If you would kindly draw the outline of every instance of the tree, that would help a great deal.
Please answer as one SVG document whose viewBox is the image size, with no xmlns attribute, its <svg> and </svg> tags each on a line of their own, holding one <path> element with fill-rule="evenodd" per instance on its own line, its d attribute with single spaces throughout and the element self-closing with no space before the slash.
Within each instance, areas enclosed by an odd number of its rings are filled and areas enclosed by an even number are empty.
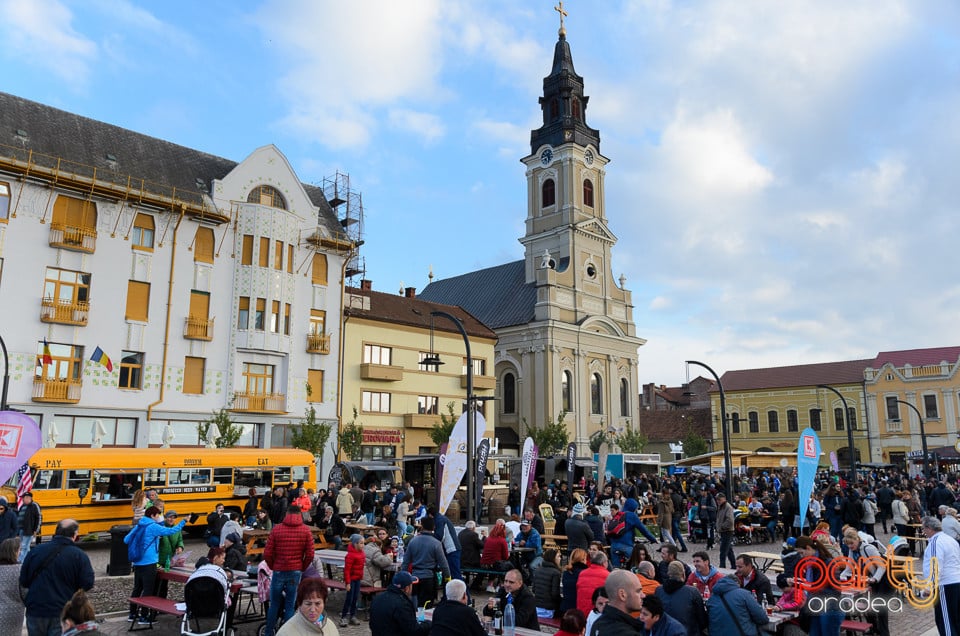
<svg viewBox="0 0 960 636">
<path fill-rule="evenodd" d="M 555 422 L 550 417 L 542 428 L 528 427 L 528 436 L 532 438 L 538 449 L 538 454 L 543 457 L 563 454 L 569 442 L 569 435 L 564 420 L 566 412 L 561 410 Z"/>
<path fill-rule="evenodd" d="M 305 412 L 305 417 L 300 422 L 299 426 L 292 429 L 292 446 L 310 452 L 319 464 L 322 473 L 322 457 L 324 449 L 332 433 L 333 426 L 330 422 L 317 422 L 315 408 L 311 405 Z M 306 388 L 308 399 L 312 394 L 312 389 L 308 382 Z"/>
<path fill-rule="evenodd" d="M 455 402 L 451 401 L 447 405 L 448 414 L 442 413 L 439 414 L 441 421 L 434 424 L 429 433 L 430 438 L 438 448 L 444 443 L 448 442 L 452 434 L 458 418 L 455 413 Z"/>
<path fill-rule="evenodd" d="M 352 460 L 356 460 L 360 459 L 363 440 L 363 428 L 362 424 L 357 424 L 358 411 L 354 405 L 353 410 L 353 419 L 344 426 L 338 437 L 341 450 L 346 457 Z"/>
<path fill-rule="evenodd" d="M 688 428 L 687 434 L 683 441 L 683 452 L 686 457 L 692 457 L 706 454 L 709 446 L 704 438 L 691 428 Z"/>
<path fill-rule="evenodd" d="M 211 425 L 215 427 L 215 444 L 217 448 L 233 448 L 239 440 L 243 433 L 243 427 L 240 425 L 234 425 L 230 417 L 230 413 L 226 406 L 220 409 L 212 412 L 212 416 L 196 426 L 201 440 L 208 440 Z"/>
<path fill-rule="evenodd" d="M 593 453 L 598 453 L 602 444 L 609 441 L 606 431 L 602 429 L 593 433 L 589 438 L 589 447 Z"/>
<path fill-rule="evenodd" d="M 625 453 L 641 453 L 648 441 L 647 436 L 639 430 L 635 430 L 631 428 L 627 428 L 622 434 L 617 437 L 617 442 L 621 449 Z"/>
</svg>

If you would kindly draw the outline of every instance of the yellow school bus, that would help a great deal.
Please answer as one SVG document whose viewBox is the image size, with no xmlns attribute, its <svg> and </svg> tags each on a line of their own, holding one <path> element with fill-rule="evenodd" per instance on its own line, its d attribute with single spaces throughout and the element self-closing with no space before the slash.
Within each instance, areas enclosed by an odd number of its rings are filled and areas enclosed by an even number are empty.
<svg viewBox="0 0 960 636">
<path fill-rule="evenodd" d="M 255 488 L 259 496 L 277 486 L 302 485 L 305 489 L 316 486 L 316 470 L 313 456 L 307 451 L 291 449 L 122 448 L 43 448 L 33 455 L 29 462 L 32 469 L 34 499 L 40 506 L 43 520 L 42 536 L 52 536 L 56 523 L 63 518 L 73 518 L 79 522 L 83 534 L 108 531 L 113 525 L 133 523 L 132 496 L 138 490 L 156 490 L 167 510 L 174 509 L 182 516 L 195 511 L 202 516 L 194 525 L 202 526 L 208 513 L 220 502 L 229 510 L 241 512 L 251 488 Z M 0 491 L 10 501 L 14 503 L 17 478 L 15 475 Z"/>
</svg>

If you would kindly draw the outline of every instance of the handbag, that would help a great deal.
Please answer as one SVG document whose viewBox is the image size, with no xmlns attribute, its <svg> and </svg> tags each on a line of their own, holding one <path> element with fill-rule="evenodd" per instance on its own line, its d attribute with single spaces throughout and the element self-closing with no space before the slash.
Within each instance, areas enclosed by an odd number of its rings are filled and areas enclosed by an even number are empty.
<svg viewBox="0 0 960 636">
<path fill-rule="evenodd" d="M 741 636 L 746 636 L 744 631 L 732 609 L 729 605 L 725 598 L 723 594 L 717 594 L 726 609 L 730 615 L 732 620 L 738 631 Z"/>
<path fill-rule="evenodd" d="M 19 593 L 21 602 L 25 603 L 30 586 L 35 582 L 39 575 L 62 551 L 67 546 L 61 545 L 49 555 L 34 571 L 27 585 L 26 586 L 18 585 Z"/>
</svg>

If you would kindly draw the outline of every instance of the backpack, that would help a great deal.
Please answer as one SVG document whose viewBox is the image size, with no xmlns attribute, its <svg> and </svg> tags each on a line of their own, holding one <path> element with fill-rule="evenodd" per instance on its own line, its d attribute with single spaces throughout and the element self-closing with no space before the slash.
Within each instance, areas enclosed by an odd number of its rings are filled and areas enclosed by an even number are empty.
<svg viewBox="0 0 960 636">
<path fill-rule="evenodd" d="M 619 538 L 625 535 L 627 530 L 624 513 L 621 511 L 614 517 L 611 520 L 606 533 L 608 537 L 615 538 Z"/>
<path fill-rule="evenodd" d="M 128 557 L 131 563 L 135 563 L 143 558 L 146 548 L 144 539 L 145 529 L 143 525 L 137 524 L 127 537 L 128 553 Z"/>
</svg>

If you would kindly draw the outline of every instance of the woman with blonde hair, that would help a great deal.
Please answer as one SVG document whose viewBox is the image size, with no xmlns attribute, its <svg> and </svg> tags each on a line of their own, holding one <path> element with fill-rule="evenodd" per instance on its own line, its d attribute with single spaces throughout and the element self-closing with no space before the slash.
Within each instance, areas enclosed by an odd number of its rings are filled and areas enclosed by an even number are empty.
<svg viewBox="0 0 960 636">
<path fill-rule="evenodd" d="M 562 614 L 568 610 L 576 607 L 576 588 L 578 579 L 581 572 L 587 568 L 588 555 L 587 551 L 580 548 L 576 548 L 571 553 L 567 564 L 561 576 L 561 588 L 562 596 L 559 610 Z"/>
<path fill-rule="evenodd" d="M 146 503 L 145 492 L 141 489 L 134 492 L 131 505 L 133 510 L 133 525 L 137 525 L 142 517 L 144 516 L 146 508 L 145 501 Z"/>
</svg>

